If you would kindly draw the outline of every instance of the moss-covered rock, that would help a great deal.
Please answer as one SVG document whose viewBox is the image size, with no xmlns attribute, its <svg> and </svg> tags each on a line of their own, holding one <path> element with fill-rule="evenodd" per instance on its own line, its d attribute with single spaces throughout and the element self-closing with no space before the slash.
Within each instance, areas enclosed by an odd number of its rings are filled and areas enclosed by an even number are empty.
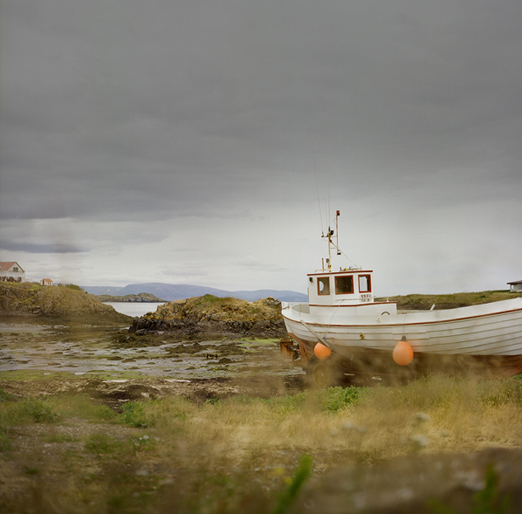
<svg viewBox="0 0 522 514">
<path fill-rule="evenodd" d="M 211 334 L 222 335 L 249 335 L 275 337 L 286 334 L 279 301 L 269 297 L 252 303 L 247 301 L 229 297 L 219 298 L 212 295 L 207 295 L 167 303 L 159 307 L 155 313 L 148 313 L 140 318 L 135 319 L 130 331 L 142 334 L 161 331 L 177 333 L 181 335 L 207 335 Z"/>
</svg>

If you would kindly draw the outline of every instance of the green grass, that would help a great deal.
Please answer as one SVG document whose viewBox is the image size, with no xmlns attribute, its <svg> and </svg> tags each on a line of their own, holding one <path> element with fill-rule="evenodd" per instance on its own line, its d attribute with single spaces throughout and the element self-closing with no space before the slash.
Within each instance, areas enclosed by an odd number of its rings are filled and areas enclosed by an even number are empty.
<svg viewBox="0 0 522 514">
<path fill-rule="evenodd" d="M 74 373 L 58 371 L 47 372 L 42 370 L 13 370 L 0 372 L 0 381 L 46 381 L 52 379 L 71 381 L 84 379 L 115 380 L 131 380 L 146 379 L 149 375 L 139 371 L 121 371 L 116 369 L 114 370 L 89 370 L 80 375 L 75 375 Z"/>
<path fill-rule="evenodd" d="M 75 417 L 94 422 L 100 422 L 117 421 L 118 415 L 113 409 L 105 405 L 93 403 L 91 399 L 86 394 L 71 395 L 69 394 L 58 397 L 54 397 L 47 399 L 47 403 L 57 415 L 63 418 L 71 418 Z"/>
<path fill-rule="evenodd" d="M 48 443 L 68 443 L 79 442 L 80 440 L 79 438 L 66 434 L 60 434 L 54 433 L 44 437 L 43 440 Z"/>
<path fill-rule="evenodd" d="M 268 345 L 279 344 L 280 338 L 281 337 L 275 338 L 268 338 L 258 337 L 260 338 L 252 337 L 242 337 L 235 340 L 237 342 L 253 343 L 258 344 L 270 344 Z"/>
<path fill-rule="evenodd" d="M 11 443 L 7 430 L 0 426 L 0 454 L 10 450 L 12 446 Z"/>
<path fill-rule="evenodd" d="M 293 474 L 292 478 L 288 482 L 287 486 L 279 495 L 276 507 L 273 511 L 273 514 L 285 514 L 289 509 L 296 499 L 305 482 L 309 479 L 313 471 L 313 461 L 311 457 L 307 455 L 302 456 L 296 469 Z"/>
<path fill-rule="evenodd" d="M 122 443 L 113 439 L 113 438 L 104 434 L 91 434 L 85 443 L 85 450 L 90 453 L 101 454 L 116 453 L 117 451 L 122 449 Z"/>
<path fill-rule="evenodd" d="M 5 402 L 0 405 L 0 427 L 9 427 L 26 424 L 41 423 L 53 423 L 59 420 L 59 415 L 46 400 L 34 399 L 26 399 L 16 402 Z"/>
<path fill-rule="evenodd" d="M 325 393 L 323 403 L 323 410 L 334 413 L 336 413 L 340 410 L 357 404 L 362 394 L 364 394 L 364 389 L 353 387 L 344 388 L 340 387 L 334 387 L 328 389 Z"/>
<path fill-rule="evenodd" d="M 15 400 L 18 398 L 16 396 L 11 394 L 4 391 L 0 387 L 0 403 L 6 401 L 11 401 Z"/>
<path fill-rule="evenodd" d="M 221 304 L 225 305 L 230 303 L 232 299 L 231 297 L 226 297 L 222 298 L 209 294 L 205 294 L 198 299 L 195 304 L 197 306 L 201 306 L 205 307 L 207 306 Z"/>
<path fill-rule="evenodd" d="M 0 381 L 39 381 L 52 379 L 73 380 L 79 377 L 71 373 L 59 371 L 48 372 L 41 370 L 18 370 L 0 371 Z"/>
<path fill-rule="evenodd" d="M 132 427 L 139 428 L 146 428 L 154 425 L 156 416 L 150 413 L 152 409 L 147 409 L 144 403 L 138 402 L 127 402 L 122 408 L 121 420 L 126 424 Z"/>
</svg>

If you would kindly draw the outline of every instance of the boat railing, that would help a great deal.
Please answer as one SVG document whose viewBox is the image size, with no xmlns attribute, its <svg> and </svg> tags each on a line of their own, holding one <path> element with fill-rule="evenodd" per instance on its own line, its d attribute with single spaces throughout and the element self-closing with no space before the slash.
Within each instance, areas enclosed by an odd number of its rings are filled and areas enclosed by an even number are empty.
<svg viewBox="0 0 522 514">
<path fill-rule="evenodd" d="M 310 313 L 310 309 L 309 304 L 303 303 L 298 303 L 300 304 L 296 304 L 292 305 L 292 310 L 293 310 L 297 312 L 308 314 Z"/>
</svg>

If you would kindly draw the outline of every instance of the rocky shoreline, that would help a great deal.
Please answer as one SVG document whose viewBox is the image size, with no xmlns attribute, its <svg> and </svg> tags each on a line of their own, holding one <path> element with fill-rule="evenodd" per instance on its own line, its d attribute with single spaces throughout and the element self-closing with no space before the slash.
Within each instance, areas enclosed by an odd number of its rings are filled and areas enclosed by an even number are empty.
<svg viewBox="0 0 522 514">
<path fill-rule="evenodd" d="M 210 338 L 215 336 L 234 338 L 248 336 L 260 338 L 286 337 L 286 331 L 281 312 L 281 302 L 271 297 L 251 302 L 230 297 L 220 298 L 209 294 L 202 296 L 160 304 L 155 311 L 135 318 L 116 312 L 112 306 L 102 303 L 99 297 L 89 294 L 78 287 L 58 286 L 47 287 L 31 283 L 20 284 L 0 284 L 0 319 L 11 320 L 21 317 L 29 322 L 48 324 L 118 325 L 127 324 L 129 333 L 139 336 L 150 334 L 166 334 L 184 337 Z M 133 295 L 141 299 L 128 301 L 152 302 L 154 295 L 143 294 Z"/>
</svg>

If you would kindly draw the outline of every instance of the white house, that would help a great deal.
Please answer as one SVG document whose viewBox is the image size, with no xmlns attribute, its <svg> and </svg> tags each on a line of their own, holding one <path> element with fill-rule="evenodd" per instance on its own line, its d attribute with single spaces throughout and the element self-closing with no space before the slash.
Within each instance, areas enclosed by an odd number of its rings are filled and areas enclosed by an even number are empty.
<svg viewBox="0 0 522 514">
<path fill-rule="evenodd" d="M 52 285 L 52 280 L 48 278 L 45 278 L 41 280 L 40 283 L 45 286 L 49 286 Z"/>
<path fill-rule="evenodd" d="M 21 282 L 25 281 L 25 272 L 20 265 L 16 262 L 0 262 L 0 281 Z"/>
<path fill-rule="evenodd" d="M 515 292 L 522 292 L 522 279 L 521 281 L 517 281 L 508 283 L 508 284 L 510 287 L 510 291 Z"/>
</svg>

